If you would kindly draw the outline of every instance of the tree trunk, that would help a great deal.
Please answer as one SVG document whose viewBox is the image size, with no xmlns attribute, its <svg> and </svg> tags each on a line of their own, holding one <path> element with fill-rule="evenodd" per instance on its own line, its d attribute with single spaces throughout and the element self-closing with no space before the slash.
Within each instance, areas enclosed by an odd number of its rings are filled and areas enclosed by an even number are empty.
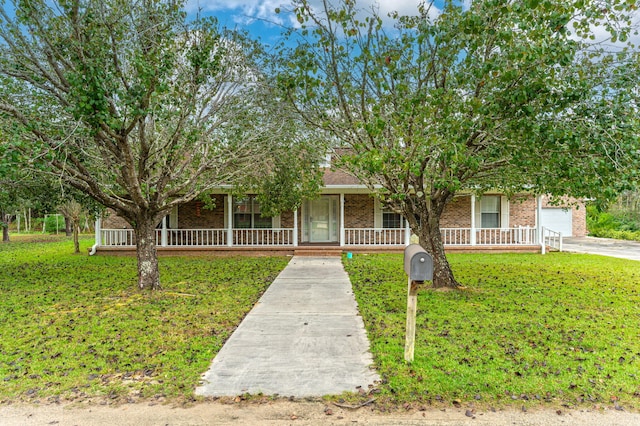
<svg viewBox="0 0 640 426">
<path fill-rule="evenodd" d="M 72 225 L 73 229 L 73 233 L 74 249 L 75 249 L 74 253 L 80 253 L 79 240 L 79 223 L 75 221 L 73 221 Z"/>
<path fill-rule="evenodd" d="M 72 220 L 66 217 L 65 218 L 65 235 L 68 237 L 72 236 L 73 231 L 72 230 L 73 224 Z"/>
<path fill-rule="evenodd" d="M 448 288 L 455 289 L 459 287 L 459 283 L 455 279 L 445 254 L 444 247 L 441 236 L 439 221 L 440 217 L 431 217 L 421 228 L 420 234 L 418 235 L 420 244 L 433 258 L 433 288 Z"/>
<path fill-rule="evenodd" d="M 138 269 L 138 286 L 140 290 L 161 290 L 159 277 L 158 260 L 155 239 L 155 223 L 153 219 L 144 217 L 138 220 L 135 227 L 136 245 Z"/>
<path fill-rule="evenodd" d="M 9 232 L 9 224 L 8 215 L 5 215 L 4 212 L 0 212 L 0 228 L 2 228 L 2 241 L 4 242 L 8 242 L 10 241 Z"/>
</svg>

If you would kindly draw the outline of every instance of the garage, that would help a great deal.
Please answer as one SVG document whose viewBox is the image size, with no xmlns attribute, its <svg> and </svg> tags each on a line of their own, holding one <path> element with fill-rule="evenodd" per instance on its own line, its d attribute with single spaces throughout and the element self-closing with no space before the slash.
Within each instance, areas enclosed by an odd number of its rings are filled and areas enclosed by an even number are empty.
<svg viewBox="0 0 640 426">
<path fill-rule="evenodd" d="M 542 208 L 542 226 L 549 229 L 557 232 L 561 232 L 564 237 L 569 237 L 573 235 L 572 226 L 572 213 L 571 209 L 553 208 Z"/>
</svg>

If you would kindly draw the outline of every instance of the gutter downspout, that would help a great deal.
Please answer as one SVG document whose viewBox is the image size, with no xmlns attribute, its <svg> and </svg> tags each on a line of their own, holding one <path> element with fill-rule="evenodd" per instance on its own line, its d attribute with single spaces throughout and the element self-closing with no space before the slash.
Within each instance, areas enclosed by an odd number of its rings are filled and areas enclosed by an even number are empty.
<svg viewBox="0 0 640 426">
<path fill-rule="evenodd" d="M 98 247 L 100 246 L 101 234 L 101 219 L 102 218 L 98 217 L 95 222 L 95 243 L 91 248 L 89 252 L 89 256 L 93 256 L 96 252 Z"/>
</svg>

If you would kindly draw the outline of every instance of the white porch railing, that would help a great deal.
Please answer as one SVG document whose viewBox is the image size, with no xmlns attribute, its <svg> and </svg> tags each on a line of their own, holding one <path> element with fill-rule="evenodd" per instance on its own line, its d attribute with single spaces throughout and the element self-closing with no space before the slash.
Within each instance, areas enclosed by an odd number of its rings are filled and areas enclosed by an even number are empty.
<svg viewBox="0 0 640 426">
<path fill-rule="evenodd" d="M 166 229 L 167 239 L 166 246 L 217 246 L 226 245 L 227 241 L 227 230 L 223 229 Z M 162 230 L 158 230 L 156 238 L 158 245 L 161 245 L 161 236 Z"/>
<path fill-rule="evenodd" d="M 441 228 L 441 237 L 444 245 L 471 245 L 471 228 Z"/>
<path fill-rule="evenodd" d="M 285 228 L 271 228 L 269 229 L 233 229 L 233 244 L 237 246 L 293 246 L 293 229 Z"/>
<path fill-rule="evenodd" d="M 550 247 L 561 252 L 563 251 L 562 242 L 562 233 L 554 231 L 545 227 L 542 227 L 542 232 L 543 240 L 545 245 Z"/>
<path fill-rule="evenodd" d="M 405 233 L 407 231 L 403 228 L 345 228 L 345 245 L 374 245 L 378 246 L 397 245 L 405 245 Z"/>
<path fill-rule="evenodd" d="M 166 229 L 166 247 L 205 247 L 226 246 L 228 242 L 228 229 Z M 233 229 L 233 246 L 293 246 L 293 229 L 282 228 L 278 229 Z M 102 229 L 100 246 L 135 246 L 136 242 L 133 230 L 129 229 Z M 157 229 L 155 233 L 156 245 L 162 247 L 162 229 Z"/>
<path fill-rule="evenodd" d="M 535 245 L 537 241 L 536 229 L 529 227 L 519 227 L 515 228 L 479 228 L 475 229 L 475 245 Z M 442 228 L 441 231 L 442 240 L 445 245 L 474 245 L 471 238 L 472 232 L 472 228 Z"/>
<path fill-rule="evenodd" d="M 101 229 L 101 245 L 106 246 L 135 246 L 135 235 L 133 229 Z"/>
<path fill-rule="evenodd" d="M 231 235 L 233 241 L 229 244 L 229 229 L 166 229 L 166 247 L 211 247 L 234 246 L 294 246 L 294 228 L 276 228 L 274 229 L 233 229 Z M 475 244 L 472 243 L 472 228 L 441 228 L 441 234 L 444 245 L 480 245 L 538 245 L 538 237 L 536 228 L 526 227 L 517 228 L 491 228 L 475 229 Z M 345 228 L 344 244 L 348 246 L 397 246 L 406 244 L 406 230 L 402 228 Z M 135 238 L 134 231 L 130 229 L 101 229 L 100 234 L 100 246 L 135 246 Z M 562 234 L 543 227 L 542 231 L 546 245 L 562 251 Z M 157 246 L 162 246 L 163 232 L 160 228 L 155 233 Z"/>
</svg>

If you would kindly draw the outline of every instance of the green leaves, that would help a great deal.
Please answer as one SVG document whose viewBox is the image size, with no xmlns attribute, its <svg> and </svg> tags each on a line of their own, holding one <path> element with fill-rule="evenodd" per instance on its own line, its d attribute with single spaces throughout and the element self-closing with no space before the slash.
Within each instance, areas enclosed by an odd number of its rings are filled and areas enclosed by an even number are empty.
<svg viewBox="0 0 640 426">
<path fill-rule="evenodd" d="M 278 102 L 262 69 L 262 47 L 241 32 L 221 28 L 215 19 L 199 17 L 187 20 L 183 2 L 170 0 L 131 2 L 118 0 L 61 2 L 16 2 L 15 10 L 1 5 L 0 113 L 15 127 L 14 137 L 27 143 L 20 149 L 35 161 L 53 167 L 65 182 L 116 211 L 133 225 L 142 226 L 142 217 L 155 222 L 174 206 L 182 204 L 223 185 L 237 186 L 272 177 L 273 159 L 285 155 L 291 141 L 304 146 L 303 138 L 292 138 L 296 125 L 287 121 L 291 118 L 270 102 Z"/>
</svg>

